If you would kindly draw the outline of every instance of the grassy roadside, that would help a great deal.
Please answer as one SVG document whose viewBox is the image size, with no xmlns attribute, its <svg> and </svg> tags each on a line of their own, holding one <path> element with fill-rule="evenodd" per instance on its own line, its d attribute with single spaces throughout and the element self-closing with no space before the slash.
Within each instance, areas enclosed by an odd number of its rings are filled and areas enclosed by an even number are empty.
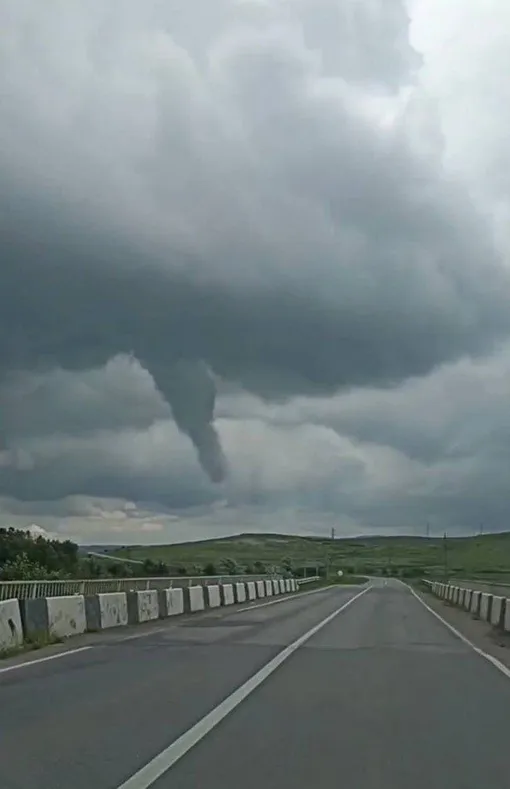
<svg viewBox="0 0 510 789">
<path fill-rule="evenodd" d="M 64 639 L 50 634 L 38 634 L 38 635 L 26 638 L 23 643 L 17 646 L 0 649 L 0 660 L 14 657 L 18 655 L 35 651 L 56 644 L 62 643 Z"/>
</svg>

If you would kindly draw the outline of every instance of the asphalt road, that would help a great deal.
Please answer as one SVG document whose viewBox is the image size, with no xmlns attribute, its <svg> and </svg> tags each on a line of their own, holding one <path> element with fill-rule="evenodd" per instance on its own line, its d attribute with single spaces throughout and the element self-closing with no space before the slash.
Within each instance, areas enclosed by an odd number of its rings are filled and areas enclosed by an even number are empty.
<svg viewBox="0 0 510 789">
<path fill-rule="evenodd" d="M 224 609 L 150 628 L 130 639 L 118 634 L 101 636 L 85 651 L 3 672 L 0 667 L 0 789 L 168 789 L 273 789 L 326 789 L 343 784 L 361 789 L 472 789 L 510 786 L 510 680 L 454 635 L 400 583 L 378 581 L 359 597 L 360 588 L 337 588 L 250 610 Z"/>
</svg>

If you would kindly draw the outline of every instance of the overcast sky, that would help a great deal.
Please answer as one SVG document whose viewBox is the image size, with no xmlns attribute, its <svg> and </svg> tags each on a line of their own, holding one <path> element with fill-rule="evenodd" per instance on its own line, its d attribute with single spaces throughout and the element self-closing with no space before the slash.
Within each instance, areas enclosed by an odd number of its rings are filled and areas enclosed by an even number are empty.
<svg viewBox="0 0 510 789">
<path fill-rule="evenodd" d="M 0 12 L 0 524 L 33 525 L 82 542 L 164 542 L 252 531 L 353 534 L 380 533 L 469 533 L 509 529 L 508 474 L 510 458 L 510 8 L 507 0 L 284 0 L 111 0 L 2 0 Z"/>
</svg>

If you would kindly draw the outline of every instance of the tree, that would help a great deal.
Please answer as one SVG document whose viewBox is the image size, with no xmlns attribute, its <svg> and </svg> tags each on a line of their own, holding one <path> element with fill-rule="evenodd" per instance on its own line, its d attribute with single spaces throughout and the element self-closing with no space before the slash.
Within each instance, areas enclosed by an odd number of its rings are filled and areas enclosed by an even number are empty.
<svg viewBox="0 0 510 789">
<path fill-rule="evenodd" d="M 168 565 L 163 561 L 161 560 L 155 563 L 155 575 L 159 577 L 169 575 L 169 570 Z"/>
<path fill-rule="evenodd" d="M 78 574 L 85 578 L 100 578 L 103 574 L 104 563 L 98 561 L 92 557 L 87 558 L 82 560 L 79 567 Z"/>
<path fill-rule="evenodd" d="M 0 569 L 0 579 L 7 581 L 44 580 L 48 578 L 50 574 L 43 566 L 30 560 L 26 553 L 21 553 L 16 557 L 5 562 Z"/>
<path fill-rule="evenodd" d="M 41 536 L 34 537 L 27 531 L 11 528 L 0 528 L 0 569 L 7 565 L 6 573 L 13 573 L 13 562 L 17 568 L 16 572 L 27 573 L 31 565 L 33 573 L 37 573 L 38 578 L 42 574 L 53 577 L 71 577 L 76 574 L 79 567 L 78 552 L 78 546 L 69 540 L 61 542 L 57 540 L 49 540 Z"/>
<path fill-rule="evenodd" d="M 292 574 L 293 570 L 293 566 L 292 561 L 289 557 L 285 557 L 281 562 L 281 566 L 284 571 L 290 574 Z"/>
<path fill-rule="evenodd" d="M 121 562 L 112 561 L 107 564 L 107 570 L 109 574 L 114 577 L 120 578 L 125 577 L 130 575 L 130 572 L 127 570 L 126 565 Z"/>
<path fill-rule="evenodd" d="M 236 575 L 242 573 L 242 569 L 238 563 L 234 559 L 226 557 L 220 560 L 220 574 L 231 575 Z"/>
</svg>

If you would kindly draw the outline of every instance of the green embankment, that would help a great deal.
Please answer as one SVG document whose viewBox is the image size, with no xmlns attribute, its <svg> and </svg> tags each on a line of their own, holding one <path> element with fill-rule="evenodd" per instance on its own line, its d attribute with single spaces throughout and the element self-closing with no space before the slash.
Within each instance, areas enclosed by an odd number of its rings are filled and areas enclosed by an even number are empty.
<svg viewBox="0 0 510 789">
<path fill-rule="evenodd" d="M 112 555 L 131 559 L 163 561 L 170 567 L 209 566 L 223 573 L 225 560 L 236 563 L 239 567 L 255 569 L 257 564 L 278 568 L 283 566 L 307 568 L 311 575 L 317 565 L 322 574 L 335 575 L 339 569 L 349 575 L 398 575 L 412 578 L 420 575 L 441 576 L 446 575 L 469 578 L 485 578 L 489 581 L 510 581 L 510 532 L 472 537 L 456 538 L 397 537 L 372 537 L 353 539 L 328 539 L 271 534 L 244 534 L 232 537 L 169 545 L 129 546 L 112 551 Z"/>
</svg>

